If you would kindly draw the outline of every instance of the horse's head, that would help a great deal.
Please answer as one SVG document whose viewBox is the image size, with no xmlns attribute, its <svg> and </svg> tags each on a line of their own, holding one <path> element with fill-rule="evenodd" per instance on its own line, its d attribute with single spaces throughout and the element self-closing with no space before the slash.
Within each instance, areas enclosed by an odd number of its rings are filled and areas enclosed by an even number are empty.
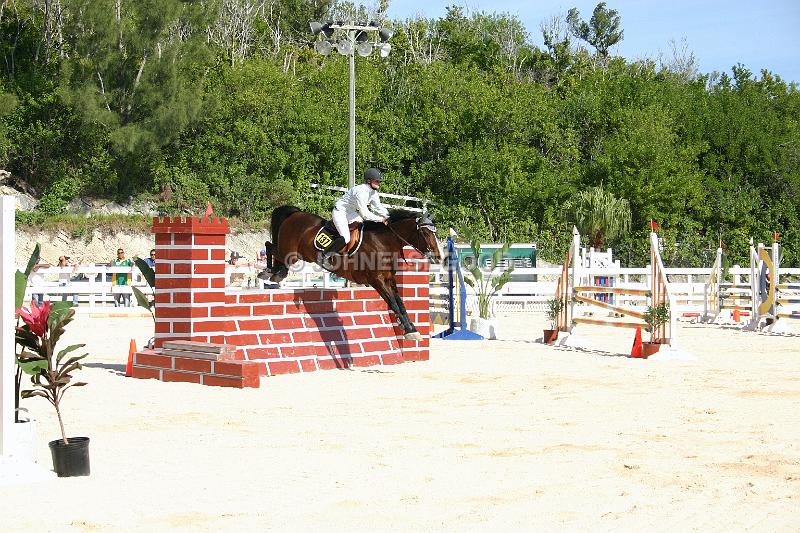
<svg viewBox="0 0 800 533">
<path fill-rule="evenodd" d="M 436 228 L 431 218 L 427 215 L 422 215 L 406 210 L 396 210 L 391 213 L 389 227 L 390 231 L 400 238 L 401 243 L 411 246 L 424 255 L 433 263 L 441 263 L 443 254 L 436 236 Z"/>
<path fill-rule="evenodd" d="M 431 263 L 442 263 L 443 254 L 436 235 L 436 229 L 432 219 L 425 215 L 416 218 L 416 222 L 418 235 L 418 242 L 414 244 L 416 248 L 428 258 Z"/>
</svg>

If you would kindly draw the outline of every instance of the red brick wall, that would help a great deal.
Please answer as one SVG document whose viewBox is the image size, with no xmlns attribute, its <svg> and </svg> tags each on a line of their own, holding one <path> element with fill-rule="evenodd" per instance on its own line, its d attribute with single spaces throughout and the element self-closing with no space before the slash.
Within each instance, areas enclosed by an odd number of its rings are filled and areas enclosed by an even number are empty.
<svg viewBox="0 0 800 533">
<path fill-rule="evenodd" d="M 373 288 L 248 290 L 225 289 L 226 236 L 230 231 L 227 220 L 214 218 L 205 219 L 155 218 L 152 231 L 156 234 L 156 349 L 169 340 L 189 340 L 236 345 L 241 358 L 263 362 L 262 372 L 268 375 L 356 366 L 399 363 L 409 360 L 427 360 L 429 356 L 428 262 L 409 247 L 404 250 L 405 261 L 399 264 L 398 285 L 411 320 L 423 336 L 420 342 L 405 340 L 393 314 Z"/>
</svg>

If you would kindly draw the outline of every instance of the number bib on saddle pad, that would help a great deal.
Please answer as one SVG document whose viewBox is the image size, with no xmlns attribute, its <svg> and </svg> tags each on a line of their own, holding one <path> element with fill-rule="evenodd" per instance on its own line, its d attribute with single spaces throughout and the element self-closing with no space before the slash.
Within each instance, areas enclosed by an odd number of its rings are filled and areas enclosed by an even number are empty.
<svg viewBox="0 0 800 533">
<path fill-rule="evenodd" d="M 331 221 L 328 221 L 317 233 L 314 238 L 314 245 L 317 250 L 322 251 L 336 239 L 339 235 Z M 350 241 L 342 252 L 352 256 L 359 248 L 361 244 L 363 235 L 363 222 L 354 222 L 349 225 L 351 236 Z"/>
</svg>

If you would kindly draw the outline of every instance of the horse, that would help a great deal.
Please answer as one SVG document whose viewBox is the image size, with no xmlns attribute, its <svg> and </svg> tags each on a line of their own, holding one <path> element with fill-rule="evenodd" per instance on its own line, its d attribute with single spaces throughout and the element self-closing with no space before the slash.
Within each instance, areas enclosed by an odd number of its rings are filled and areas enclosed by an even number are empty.
<svg viewBox="0 0 800 533">
<path fill-rule="evenodd" d="M 431 219 L 405 210 L 393 210 L 387 223 L 364 222 L 362 240 L 355 253 L 332 256 L 332 265 L 327 269 L 338 276 L 355 283 L 373 287 L 396 315 L 407 339 L 422 340 L 421 336 L 409 318 L 396 284 L 396 267 L 402 259 L 402 250 L 404 246 L 410 245 L 425 256 L 432 263 L 441 262 L 443 255 L 436 236 L 436 229 Z M 266 241 L 268 271 L 271 275 L 270 281 L 279 282 L 286 278 L 289 267 L 300 260 L 313 263 L 318 262 L 319 254 L 313 242 L 318 231 L 326 224 L 326 220 L 314 214 L 305 212 L 294 206 L 280 206 L 273 211 L 271 221 L 272 242 Z"/>
</svg>

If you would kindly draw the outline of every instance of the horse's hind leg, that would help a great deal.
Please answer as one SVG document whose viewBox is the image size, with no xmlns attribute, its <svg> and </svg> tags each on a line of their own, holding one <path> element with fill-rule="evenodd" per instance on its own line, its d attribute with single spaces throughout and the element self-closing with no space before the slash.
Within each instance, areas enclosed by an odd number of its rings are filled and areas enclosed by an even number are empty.
<svg viewBox="0 0 800 533">
<path fill-rule="evenodd" d="M 279 281 L 285 278 L 288 273 L 288 269 L 281 263 L 275 261 L 274 252 L 276 247 L 270 242 L 267 240 L 264 244 L 266 254 L 265 261 L 266 262 L 265 269 L 257 275 L 257 278 L 262 280 L 275 281 L 276 272 L 278 271 L 275 269 L 282 265 L 285 271 Z"/>
<path fill-rule="evenodd" d="M 272 272 L 274 268 L 274 246 L 270 241 L 265 241 L 264 245 L 264 249 L 266 254 L 265 261 L 266 259 L 266 270 Z"/>
<path fill-rule="evenodd" d="M 276 261 L 272 269 L 272 274 L 268 281 L 279 283 L 287 277 L 289 272 L 288 267 L 284 264 Z"/>
<path fill-rule="evenodd" d="M 264 244 L 266 253 L 266 269 L 258 275 L 258 279 L 263 279 L 272 282 L 279 283 L 287 277 L 289 272 L 287 264 L 277 260 L 275 256 L 278 251 L 278 247 L 267 240 Z"/>
</svg>

